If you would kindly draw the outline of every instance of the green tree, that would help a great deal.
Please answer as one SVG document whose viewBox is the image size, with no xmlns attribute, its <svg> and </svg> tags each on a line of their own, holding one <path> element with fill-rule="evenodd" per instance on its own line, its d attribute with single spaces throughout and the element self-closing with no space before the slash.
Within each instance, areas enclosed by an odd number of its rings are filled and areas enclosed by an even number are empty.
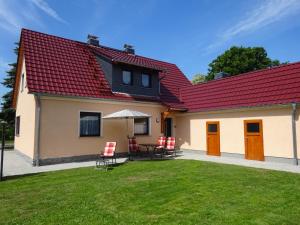
<svg viewBox="0 0 300 225">
<path fill-rule="evenodd" d="M 192 84 L 196 84 L 200 83 L 205 82 L 206 78 L 206 75 L 201 74 L 197 74 L 193 76 L 192 81 L 191 79 Z"/>
<path fill-rule="evenodd" d="M 7 135 L 7 139 L 13 139 L 14 137 L 14 127 L 15 115 L 15 111 L 12 107 L 13 91 L 15 80 L 17 65 L 17 63 L 11 63 L 10 65 L 9 63 L 10 69 L 5 73 L 7 74 L 3 81 L 0 83 L 7 88 L 8 88 L 8 92 L 2 96 L 1 110 L 0 114 L 0 118 L 8 123 L 7 127 L 8 131 L 6 137 Z M 19 45 L 20 44 L 16 43 L 16 47 L 14 50 L 15 54 L 18 55 Z"/>
<path fill-rule="evenodd" d="M 252 71 L 280 65 L 279 60 L 273 60 L 268 57 L 266 50 L 262 47 L 240 47 L 234 46 L 227 50 L 222 54 L 220 55 L 209 64 L 208 75 L 206 76 L 206 80 L 210 80 L 214 79 L 214 75 L 219 72 L 225 72 L 230 74 L 231 76 L 243 73 Z"/>
</svg>

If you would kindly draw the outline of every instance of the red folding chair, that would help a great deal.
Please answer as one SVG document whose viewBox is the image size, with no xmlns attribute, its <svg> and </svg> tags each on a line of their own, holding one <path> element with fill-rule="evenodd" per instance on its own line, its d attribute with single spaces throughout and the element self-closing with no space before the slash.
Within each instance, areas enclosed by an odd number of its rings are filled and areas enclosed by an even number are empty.
<svg viewBox="0 0 300 225">
<path fill-rule="evenodd" d="M 157 154 L 161 156 L 161 158 L 162 158 L 164 151 L 166 143 L 166 138 L 165 136 L 161 136 L 158 138 L 157 145 L 154 150 L 154 154 L 156 155 Z M 151 158 L 153 157 L 152 155 Z"/>
<path fill-rule="evenodd" d="M 141 153 L 139 145 L 138 145 L 135 137 L 131 137 L 129 138 L 128 139 L 128 147 L 129 153 L 128 151 L 129 155 L 129 161 L 133 156 L 137 156 Z"/>
<path fill-rule="evenodd" d="M 154 148 L 159 149 L 164 149 L 166 144 L 166 137 L 162 136 L 158 138 L 157 146 Z"/>
<path fill-rule="evenodd" d="M 175 143 L 176 145 L 175 137 L 168 137 L 167 139 L 167 143 L 165 149 L 165 154 L 169 155 L 176 156 L 176 152 Z"/>
<path fill-rule="evenodd" d="M 102 165 L 107 169 L 110 163 L 109 164 L 110 159 L 112 160 L 111 163 L 112 165 L 115 161 L 116 164 L 116 157 L 115 153 L 116 147 L 116 142 L 106 142 L 106 145 L 104 149 L 104 152 L 101 153 L 99 158 L 96 162 L 96 167 L 100 167 L 102 162 Z"/>
</svg>

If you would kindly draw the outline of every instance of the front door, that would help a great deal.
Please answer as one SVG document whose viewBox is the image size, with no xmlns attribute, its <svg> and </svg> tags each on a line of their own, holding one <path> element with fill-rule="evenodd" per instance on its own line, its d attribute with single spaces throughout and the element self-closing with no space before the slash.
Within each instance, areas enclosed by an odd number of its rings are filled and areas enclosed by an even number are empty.
<svg viewBox="0 0 300 225">
<path fill-rule="evenodd" d="M 245 120 L 244 123 L 244 127 L 245 147 L 245 157 L 246 159 L 263 161 L 264 160 L 263 139 L 263 133 L 262 120 Z"/>
<path fill-rule="evenodd" d="M 171 137 L 172 135 L 172 118 L 166 118 L 165 121 L 165 136 L 167 137 Z"/>
<path fill-rule="evenodd" d="M 215 121 L 211 122 L 207 122 L 206 125 L 207 144 L 207 154 L 210 155 L 220 156 L 220 132 L 219 123 L 218 121 Z"/>
</svg>

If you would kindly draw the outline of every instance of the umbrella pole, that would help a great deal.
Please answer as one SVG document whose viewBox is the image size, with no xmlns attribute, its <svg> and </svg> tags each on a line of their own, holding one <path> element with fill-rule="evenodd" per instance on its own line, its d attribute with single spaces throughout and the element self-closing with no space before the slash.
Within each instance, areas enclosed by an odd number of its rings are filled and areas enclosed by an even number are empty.
<svg viewBox="0 0 300 225">
<path fill-rule="evenodd" d="M 128 123 L 128 118 L 126 118 L 127 134 L 127 138 L 130 138 L 129 134 Z M 129 160 L 130 158 L 130 153 L 129 146 L 128 144 L 128 148 Z"/>
<path fill-rule="evenodd" d="M 129 134 L 128 122 L 128 118 L 126 119 L 127 133 L 127 137 L 130 137 Z"/>
</svg>

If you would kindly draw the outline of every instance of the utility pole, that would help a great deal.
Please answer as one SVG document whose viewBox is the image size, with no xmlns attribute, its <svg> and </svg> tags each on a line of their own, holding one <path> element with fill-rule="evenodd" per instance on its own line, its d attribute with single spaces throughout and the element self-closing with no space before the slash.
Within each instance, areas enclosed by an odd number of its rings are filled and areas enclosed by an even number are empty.
<svg viewBox="0 0 300 225">
<path fill-rule="evenodd" d="M 5 128 L 6 122 L 1 120 L 0 123 L 2 127 L 2 141 L 1 156 L 0 174 L 0 181 L 3 181 L 4 180 L 3 173 L 3 169 L 4 157 L 5 141 Z"/>
</svg>

